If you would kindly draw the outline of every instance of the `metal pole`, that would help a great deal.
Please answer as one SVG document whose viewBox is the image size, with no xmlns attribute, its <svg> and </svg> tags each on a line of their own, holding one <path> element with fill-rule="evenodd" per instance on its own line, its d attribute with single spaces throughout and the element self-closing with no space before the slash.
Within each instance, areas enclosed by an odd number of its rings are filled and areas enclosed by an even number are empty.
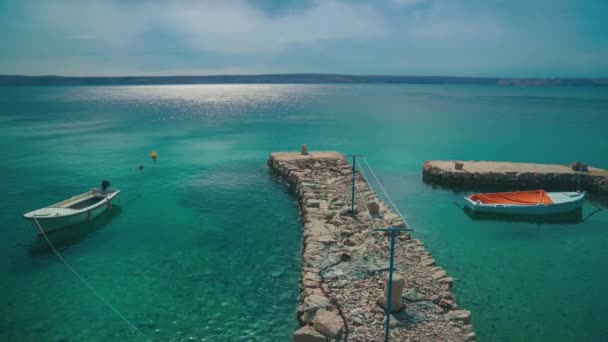
<svg viewBox="0 0 608 342">
<path fill-rule="evenodd" d="M 354 213 L 355 197 L 355 176 L 356 168 L 355 170 L 356 164 L 356 155 L 353 155 L 352 175 L 352 183 L 351 202 L 351 213 Z"/>
<path fill-rule="evenodd" d="M 390 229 L 391 233 L 390 259 L 389 272 L 388 288 L 387 309 L 386 327 L 385 342 L 389 342 L 390 324 L 391 309 L 392 295 L 392 285 L 394 262 L 394 251 L 395 239 L 396 233 L 394 229 Z"/>
<path fill-rule="evenodd" d="M 374 230 L 380 232 L 391 231 L 390 259 L 389 268 L 389 276 L 387 306 L 387 314 L 385 332 L 385 342 L 388 342 L 389 338 L 390 328 L 391 303 L 392 299 L 392 283 L 394 267 L 394 250 L 396 234 L 397 231 L 409 231 L 412 229 L 404 228 L 395 228 L 389 227 L 385 228 L 376 229 Z"/>
</svg>

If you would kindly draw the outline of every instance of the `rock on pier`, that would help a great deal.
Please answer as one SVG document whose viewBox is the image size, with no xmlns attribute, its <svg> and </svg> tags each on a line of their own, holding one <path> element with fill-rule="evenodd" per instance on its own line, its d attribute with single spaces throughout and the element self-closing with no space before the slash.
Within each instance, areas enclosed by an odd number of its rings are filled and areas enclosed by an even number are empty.
<svg viewBox="0 0 608 342">
<path fill-rule="evenodd" d="M 297 319 L 301 326 L 294 334 L 294 341 L 371 341 L 384 341 L 385 312 L 379 304 L 383 295 L 389 257 L 389 237 L 383 233 L 375 232 L 374 227 L 405 227 L 402 219 L 380 200 L 361 175 L 356 172 L 356 188 L 355 211 L 351 212 L 352 167 L 341 153 L 334 152 L 279 152 L 271 154 L 268 163 L 270 170 L 296 193 L 301 210 L 303 225 L 302 272 L 299 304 L 297 311 Z M 404 309 L 391 315 L 391 338 L 396 341 L 476 341 L 471 322 L 471 312 L 458 307 L 451 291 L 453 280 L 440 268 L 421 242 L 402 232 L 398 237 L 395 251 L 395 271 L 404 283 L 403 297 Z"/>
<path fill-rule="evenodd" d="M 578 189 L 596 194 L 608 195 L 608 170 L 584 166 L 588 171 L 575 171 L 572 166 L 549 164 L 518 163 L 485 161 L 447 161 L 434 160 L 425 162 L 423 169 L 423 179 L 427 182 L 441 184 L 449 186 L 462 186 L 508 188 L 512 190 L 537 189 L 560 191 L 574 191 Z"/>
</svg>

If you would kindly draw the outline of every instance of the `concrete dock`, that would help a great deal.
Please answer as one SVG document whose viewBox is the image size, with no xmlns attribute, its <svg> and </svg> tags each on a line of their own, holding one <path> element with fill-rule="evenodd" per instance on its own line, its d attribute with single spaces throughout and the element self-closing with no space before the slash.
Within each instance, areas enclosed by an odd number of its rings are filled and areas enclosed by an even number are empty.
<svg viewBox="0 0 608 342">
<path fill-rule="evenodd" d="M 590 193 L 604 195 L 608 194 L 608 170 L 591 167 L 587 167 L 588 172 L 574 171 L 572 167 L 567 165 L 522 163 L 486 161 L 453 161 L 431 160 L 425 162 L 423 168 L 423 178 L 426 182 L 452 186 L 503 188 L 512 190 L 539 189 L 558 191 L 586 191 Z M 456 169 L 456 163 L 462 163 L 462 169 Z"/>
<path fill-rule="evenodd" d="M 271 154 L 268 162 L 269 170 L 295 192 L 300 206 L 303 225 L 302 272 L 300 292 L 300 304 L 297 310 L 297 319 L 301 326 L 294 334 L 294 341 L 384 341 L 385 314 L 384 289 L 389 257 L 389 237 L 383 233 L 376 232 L 373 228 L 402 227 L 406 224 L 382 202 L 360 174 L 356 172 L 356 189 L 355 210 L 351 212 L 352 167 L 343 155 L 337 152 L 314 152 L 304 155 L 299 152 L 278 152 Z M 409 233 L 401 232 L 397 239 L 395 258 L 395 276 L 392 282 L 404 287 L 401 295 L 394 299 L 391 335 L 391 341 L 476 341 L 476 336 L 471 325 L 471 313 L 458 307 L 451 289 L 454 282 L 436 263 L 421 241 L 411 238 Z"/>
</svg>

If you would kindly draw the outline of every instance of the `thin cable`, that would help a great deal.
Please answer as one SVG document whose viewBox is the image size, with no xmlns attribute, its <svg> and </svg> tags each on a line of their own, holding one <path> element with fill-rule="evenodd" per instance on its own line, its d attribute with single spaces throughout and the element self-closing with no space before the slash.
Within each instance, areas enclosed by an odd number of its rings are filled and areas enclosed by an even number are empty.
<svg viewBox="0 0 608 342">
<path fill-rule="evenodd" d="M 360 191 L 356 181 L 355 182 L 355 187 L 357 192 L 360 196 L 364 204 L 365 208 L 366 211 L 369 217 L 371 222 L 374 229 L 377 229 L 376 224 L 375 226 L 374 220 L 371 214 L 367 205 L 367 202 Z"/>
<path fill-rule="evenodd" d="M 411 226 L 409 224 L 399 210 L 380 182 L 378 178 L 369 164 L 366 158 L 364 157 L 363 157 L 365 163 L 366 163 L 367 167 L 379 186 L 382 191 L 387 198 L 390 203 L 401 218 L 407 227 L 408 229 L 412 230 Z"/>
<path fill-rule="evenodd" d="M 384 187 L 382 185 L 369 163 L 365 157 L 363 157 L 365 163 L 370 172 L 376 181 L 376 182 L 391 204 L 397 212 L 402 218 L 403 220 L 403 216 L 395 204 L 392 199 L 388 194 Z"/>
<path fill-rule="evenodd" d="M 371 190 L 371 183 L 370 183 L 366 174 L 363 170 L 364 169 L 358 161 L 357 162 L 358 167 L 359 165 L 360 171 L 364 179 L 367 183 Z M 393 220 L 391 219 L 387 221 L 388 225 L 392 227 L 393 225 Z M 387 213 L 380 208 L 380 212 L 384 218 L 386 216 L 383 214 Z"/>
<path fill-rule="evenodd" d="M 33 218 L 41 234 L 46 240 L 49 245 L 60 260 L 87 288 L 123 320 L 134 330 L 138 333 L 147 341 L 152 341 L 139 329 L 113 306 L 95 290 L 92 286 L 71 267 L 65 260 L 50 241 L 45 233 L 41 227 L 35 216 Z"/>
</svg>

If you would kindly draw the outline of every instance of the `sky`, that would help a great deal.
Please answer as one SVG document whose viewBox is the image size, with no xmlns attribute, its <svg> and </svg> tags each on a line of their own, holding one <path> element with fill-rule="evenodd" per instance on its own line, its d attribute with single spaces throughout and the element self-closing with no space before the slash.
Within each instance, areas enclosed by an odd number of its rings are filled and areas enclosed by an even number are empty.
<svg viewBox="0 0 608 342">
<path fill-rule="evenodd" d="M 85 76 L 156 75 L 205 75 L 283 73 L 331 73 L 352 74 L 520 77 L 608 77 L 608 0 L 261 0 L 174 1 L 102 0 L 54 0 L 50 1 L 0 0 L 0 74 Z"/>
</svg>

